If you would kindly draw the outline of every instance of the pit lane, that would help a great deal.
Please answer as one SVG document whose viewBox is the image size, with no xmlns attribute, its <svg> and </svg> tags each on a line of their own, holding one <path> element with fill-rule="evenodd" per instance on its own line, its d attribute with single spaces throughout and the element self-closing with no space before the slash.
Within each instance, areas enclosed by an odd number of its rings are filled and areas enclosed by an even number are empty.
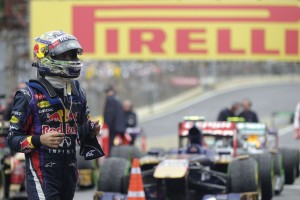
<svg viewBox="0 0 300 200">
<path fill-rule="evenodd" d="M 268 119 L 274 111 L 293 111 L 298 101 L 300 101 L 300 83 L 285 83 L 283 84 L 273 84 L 256 86 L 238 89 L 225 92 L 221 92 L 210 97 L 204 97 L 199 99 L 199 101 L 189 105 L 170 113 L 153 119 L 143 123 L 141 125 L 145 130 L 149 142 L 149 146 L 173 147 L 177 146 L 177 125 L 184 115 L 205 115 L 207 120 L 216 120 L 218 114 L 220 110 L 228 106 L 233 102 L 240 101 L 244 98 L 248 98 L 252 100 L 253 104 L 253 108 L 258 114 L 261 119 Z M 300 149 L 300 141 L 294 141 L 293 127 L 289 127 L 280 130 L 280 147 L 296 148 Z M 300 179 L 298 178 L 294 184 L 289 186 L 285 185 L 285 189 L 280 196 L 276 196 L 273 200 L 294 200 L 299 199 L 300 193 Z M 91 190 L 77 191 L 74 200 L 83 200 L 92 199 L 96 189 Z"/>
</svg>

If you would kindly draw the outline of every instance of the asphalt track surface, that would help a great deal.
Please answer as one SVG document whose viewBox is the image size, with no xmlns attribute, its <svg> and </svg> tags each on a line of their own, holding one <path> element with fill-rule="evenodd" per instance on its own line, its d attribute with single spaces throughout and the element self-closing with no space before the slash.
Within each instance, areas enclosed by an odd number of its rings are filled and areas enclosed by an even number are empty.
<svg viewBox="0 0 300 200">
<path fill-rule="evenodd" d="M 218 114 L 220 110 L 228 106 L 233 102 L 240 101 L 245 98 L 249 98 L 253 103 L 253 108 L 261 119 L 270 117 L 273 111 L 293 111 L 298 101 L 300 101 L 300 83 L 283 83 L 281 84 L 274 84 L 257 86 L 230 90 L 216 93 L 212 93 L 200 98 L 195 102 L 189 102 L 182 108 L 177 108 L 169 113 L 154 118 L 141 124 L 147 135 L 148 139 L 157 141 L 159 142 L 160 138 L 166 137 L 164 138 L 176 137 L 177 129 L 177 123 L 181 120 L 183 116 L 190 115 L 205 115 L 207 120 L 216 120 Z M 285 189 L 281 195 L 274 198 L 276 200 L 300 200 L 300 179 L 298 178 L 294 185 L 285 186 Z M 289 128 L 281 132 L 280 141 L 280 146 L 283 147 L 296 148 L 300 149 L 300 141 L 294 141 L 293 129 Z M 85 200 L 92 199 L 95 190 L 87 190 L 85 191 L 77 191 L 74 200 Z M 176 147 L 177 143 L 171 145 Z"/>
</svg>

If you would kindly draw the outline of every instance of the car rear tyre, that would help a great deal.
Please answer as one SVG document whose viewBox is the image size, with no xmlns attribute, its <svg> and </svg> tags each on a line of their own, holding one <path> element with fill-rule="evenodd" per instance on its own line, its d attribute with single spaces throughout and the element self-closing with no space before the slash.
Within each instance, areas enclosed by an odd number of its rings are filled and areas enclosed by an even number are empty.
<svg viewBox="0 0 300 200">
<path fill-rule="evenodd" d="M 299 150 L 295 150 L 296 160 L 296 177 L 299 177 L 300 173 L 300 168 L 299 170 L 300 164 L 300 151 Z"/>
<path fill-rule="evenodd" d="M 79 155 L 79 152 L 77 155 L 77 165 L 78 169 L 94 169 L 94 160 L 86 160 L 85 161 L 84 156 Z"/>
<path fill-rule="evenodd" d="M 4 198 L 5 196 L 5 175 L 3 170 L 1 168 L 0 173 L 0 199 L 6 199 Z"/>
<path fill-rule="evenodd" d="M 257 161 L 259 170 L 260 183 L 262 187 L 261 186 L 261 190 L 262 200 L 269 200 L 273 197 L 275 192 L 274 190 L 275 184 L 274 171 L 274 160 L 271 154 L 267 153 L 263 153 L 265 154 L 256 154 L 251 156 Z"/>
<path fill-rule="evenodd" d="M 93 188 L 95 185 L 94 179 L 95 180 L 94 174 L 95 164 L 95 160 L 85 160 L 84 157 L 79 154 L 79 150 L 78 149 L 77 158 L 77 167 L 79 171 L 79 175 L 78 173 L 79 179 L 78 186 L 80 189 Z"/>
<path fill-rule="evenodd" d="M 134 158 L 140 158 L 142 157 L 142 153 L 137 147 L 133 146 L 113 146 L 111 150 L 110 157 L 124 158 L 130 161 Z"/>
<path fill-rule="evenodd" d="M 282 155 L 279 153 L 274 153 L 276 154 L 271 154 L 273 158 L 274 162 L 274 174 L 276 177 L 280 177 L 281 181 L 281 185 L 282 184 L 279 190 L 275 190 L 275 194 L 278 195 L 283 191 L 284 185 L 284 175 L 283 162 Z"/>
<path fill-rule="evenodd" d="M 288 149 L 280 149 L 280 151 L 283 157 L 283 166 L 285 174 L 285 184 L 293 184 L 295 180 L 297 174 L 296 165 L 296 159 L 295 155 L 294 150 Z"/>
<path fill-rule="evenodd" d="M 127 187 L 123 184 L 127 184 L 124 177 L 129 175 L 129 170 L 130 164 L 127 159 L 121 158 L 107 158 L 104 163 L 100 167 L 100 173 L 98 183 L 98 191 L 109 192 L 125 193 L 124 188 L 126 188 Z"/>
<path fill-rule="evenodd" d="M 236 193 L 253 192 L 257 192 L 259 188 L 257 176 L 258 178 L 258 169 L 257 162 L 252 158 L 247 158 L 245 159 L 235 160 L 230 163 L 228 169 L 229 180 L 227 185 L 229 194 L 230 193 Z"/>
</svg>

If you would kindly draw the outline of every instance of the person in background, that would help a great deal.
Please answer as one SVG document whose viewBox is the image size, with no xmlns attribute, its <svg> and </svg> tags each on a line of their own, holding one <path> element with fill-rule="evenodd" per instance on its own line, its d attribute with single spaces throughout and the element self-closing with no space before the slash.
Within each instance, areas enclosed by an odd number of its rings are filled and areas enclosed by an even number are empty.
<svg viewBox="0 0 300 200">
<path fill-rule="evenodd" d="M 295 135 L 296 133 L 295 137 L 296 139 L 300 139 L 300 101 L 296 106 L 294 117 L 294 121 Z"/>
<path fill-rule="evenodd" d="M 116 136 L 116 135 L 120 134 L 123 137 L 126 129 L 125 124 L 125 118 L 124 113 L 121 102 L 117 99 L 116 95 L 116 91 L 113 86 L 108 86 L 105 91 L 106 97 L 105 105 L 104 110 L 104 123 L 106 123 L 109 128 L 109 150 L 114 144 L 114 140 Z"/>
<path fill-rule="evenodd" d="M 259 121 L 259 120 L 256 113 L 253 111 L 251 109 L 252 104 L 250 100 L 248 99 L 244 99 L 246 100 L 243 100 L 242 104 L 243 110 L 239 115 L 239 117 L 241 117 L 245 119 L 245 122 L 253 122 L 258 123 Z"/>
<path fill-rule="evenodd" d="M 138 123 L 137 119 L 137 115 L 136 114 L 133 110 L 133 106 L 131 101 L 130 100 L 127 100 L 123 101 L 123 108 L 125 117 L 126 127 L 126 128 L 129 127 L 136 127 Z"/>
<path fill-rule="evenodd" d="M 227 121 L 227 118 L 230 117 L 236 117 L 240 107 L 240 104 L 236 102 L 235 103 L 234 102 L 230 108 L 226 108 L 222 110 L 219 114 L 218 119 L 217 117 L 217 121 Z"/>
<path fill-rule="evenodd" d="M 123 107 L 125 118 L 126 128 L 132 128 L 137 127 L 138 122 L 136 113 L 133 110 L 133 106 L 131 101 L 130 100 L 126 100 L 124 101 L 123 102 Z M 130 142 L 130 143 L 132 146 L 135 142 L 136 135 L 131 135 Z"/>
</svg>

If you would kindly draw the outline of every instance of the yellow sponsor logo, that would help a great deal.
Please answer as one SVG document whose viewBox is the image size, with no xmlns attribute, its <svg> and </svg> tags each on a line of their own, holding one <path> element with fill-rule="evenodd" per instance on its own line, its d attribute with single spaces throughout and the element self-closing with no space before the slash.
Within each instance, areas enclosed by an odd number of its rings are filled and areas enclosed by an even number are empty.
<svg viewBox="0 0 300 200">
<path fill-rule="evenodd" d="M 51 106 L 49 105 L 51 104 L 47 101 L 42 101 L 37 104 L 37 105 L 39 108 L 43 108 Z"/>
<path fill-rule="evenodd" d="M 13 123 L 18 123 L 19 121 L 19 119 L 17 117 L 13 116 L 12 115 L 10 122 Z"/>
</svg>

